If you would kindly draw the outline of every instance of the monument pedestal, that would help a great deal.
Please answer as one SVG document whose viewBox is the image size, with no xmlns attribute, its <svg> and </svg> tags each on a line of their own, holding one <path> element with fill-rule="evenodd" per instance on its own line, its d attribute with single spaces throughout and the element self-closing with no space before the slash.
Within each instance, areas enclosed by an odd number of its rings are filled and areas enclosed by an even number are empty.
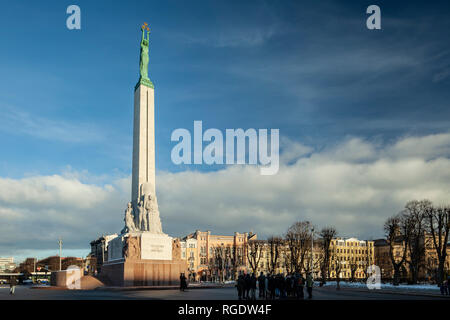
<svg viewBox="0 0 450 320">
<path fill-rule="evenodd" d="M 108 261 L 103 264 L 101 273 L 108 278 L 111 285 L 118 286 L 172 286 L 179 285 L 179 281 L 180 273 L 187 273 L 187 263 L 181 259 L 180 241 L 175 241 L 166 234 L 156 234 L 148 232 L 139 232 L 122 235 L 110 241 L 108 248 Z"/>
</svg>

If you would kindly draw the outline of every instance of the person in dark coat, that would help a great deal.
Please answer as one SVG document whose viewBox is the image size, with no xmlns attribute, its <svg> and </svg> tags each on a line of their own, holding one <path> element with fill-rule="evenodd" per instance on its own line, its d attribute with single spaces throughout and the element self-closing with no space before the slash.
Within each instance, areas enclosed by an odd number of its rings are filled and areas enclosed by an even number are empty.
<svg viewBox="0 0 450 320">
<path fill-rule="evenodd" d="M 265 284 L 265 277 L 263 273 L 264 272 L 261 272 L 259 277 L 258 278 L 259 296 L 259 298 L 265 298 L 266 295 L 265 294 L 266 289 Z"/>
<path fill-rule="evenodd" d="M 286 280 L 284 276 L 285 275 L 280 275 L 279 278 L 279 282 L 280 298 L 285 298 L 286 296 Z"/>
<path fill-rule="evenodd" d="M 253 272 L 251 278 L 250 295 L 250 299 L 252 300 L 256 300 L 256 293 L 257 283 L 257 279 L 254 273 Z"/>
<path fill-rule="evenodd" d="M 286 293 L 287 297 L 290 297 L 292 293 L 292 288 L 293 282 L 292 284 L 292 279 L 291 275 L 288 275 L 286 278 Z"/>
<path fill-rule="evenodd" d="M 184 274 L 185 273 L 181 273 L 180 278 L 180 291 L 185 291 L 185 290 L 187 287 L 187 283 L 186 278 Z"/>
<path fill-rule="evenodd" d="M 291 276 L 292 286 L 292 295 L 295 299 L 297 296 L 297 288 L 299 275 L 300 274 L 296 273 Z"/>
<path fill-rule="evenodd" d="M 275 279 L 273 275 L 270 275 L 268 283 L 268 287 L 270 294 L 270 298 L 271 300 L 275 299 Z"/>
<path fill-rule="evenodd" d="M 238 277 L 237 283 L 236 288 L 237 286 L 238 295 L 238 299 L 241 300 L 242 300 L 245 288 L 245 282 L 244 277 L 241 273 Z"/>
<path fill-rule="evenodd" d="M 249 274 L 246 274 L 244 278 L 245 282 L 245 288 L 244 299 L 250 299 L 249 294 L 251 287 L 251 278 Z"/>
<path fill-rule="evenodd" d="M 308 273 L 306 279 L 306 283 L 308 295 L 308 299 L 312 299 L 312 294 L 314 282 L 313 278 L 311 273 Z"/>
<path fill-rule="evenodd" d="M 296 295 L 297 299 L 304 299 L 304 290 L 305 280 L 302 275 L 299 275 L 298 279 L 297 280 L 297 286 Z"/>
</svg>

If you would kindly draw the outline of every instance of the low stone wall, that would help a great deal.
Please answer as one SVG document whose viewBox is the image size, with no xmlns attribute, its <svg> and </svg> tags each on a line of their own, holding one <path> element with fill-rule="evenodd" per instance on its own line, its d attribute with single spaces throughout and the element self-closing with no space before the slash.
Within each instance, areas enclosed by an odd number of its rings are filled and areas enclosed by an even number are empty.
<svg viewBox="0 0 450 320">
<path fill-rule="evenodd" d="M 187 265 L 185 261 L 146 260 L 123 260 L 125 261 L 111 263 L 107 263 L 102 266 L 102 275 L 107 277 L 110 282 L 115 286 L 171 286 L 175 285 L 178 286 L 180 282 L 179 278 L 181 273 L 187 273 Z"/>
<path fill-rule="evenodd" d="M 52 272 L 51 275 L 50 282 L 51 286 L 62 287 L 68 287 L 76 289 L 80 286 L 80 282 L 83 275 L 81 269 L 71 269 L 69 270 L 65 270 Z"/>
</svg>

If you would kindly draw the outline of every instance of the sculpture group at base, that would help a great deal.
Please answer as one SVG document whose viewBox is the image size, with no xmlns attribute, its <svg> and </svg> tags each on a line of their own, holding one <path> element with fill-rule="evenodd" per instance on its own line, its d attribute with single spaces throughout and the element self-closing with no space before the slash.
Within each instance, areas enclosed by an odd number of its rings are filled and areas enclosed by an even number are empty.
<svg viewBox="0 0 450 320">
<path fill-rule="evenodd" d="M 125 212 L 125 226 L 121 233 L 123 233 L 146 231 L 159 234 L 163 233 L 160 218 L 156 195 L 150 192 L 151 188 L 150 188 L 144 184 L 141 187 L 141 194 L 140 199 L 137 199 L 135 205 L 131 202 L 128 203 Z"/>
</svg>

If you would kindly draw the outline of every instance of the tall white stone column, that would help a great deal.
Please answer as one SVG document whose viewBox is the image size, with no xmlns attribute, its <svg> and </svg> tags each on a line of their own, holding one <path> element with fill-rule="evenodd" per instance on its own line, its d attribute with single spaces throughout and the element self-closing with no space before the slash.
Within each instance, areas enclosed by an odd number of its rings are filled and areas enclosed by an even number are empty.
<svg viewBox="0 0 450 320">
<path fill-rule="evenodd" d="M 151 195 L 155 195 L 155 135 L 154 102 L 154 89 L 140 82 L 136 87 L 134 94 L 134 117 L 133 140 L 133 152 L 132 175 L 132 202 L 136 203 L 141 196 L 141 185 L 146 184 L 146 188 L 150 188 Z"/>
</svg>

